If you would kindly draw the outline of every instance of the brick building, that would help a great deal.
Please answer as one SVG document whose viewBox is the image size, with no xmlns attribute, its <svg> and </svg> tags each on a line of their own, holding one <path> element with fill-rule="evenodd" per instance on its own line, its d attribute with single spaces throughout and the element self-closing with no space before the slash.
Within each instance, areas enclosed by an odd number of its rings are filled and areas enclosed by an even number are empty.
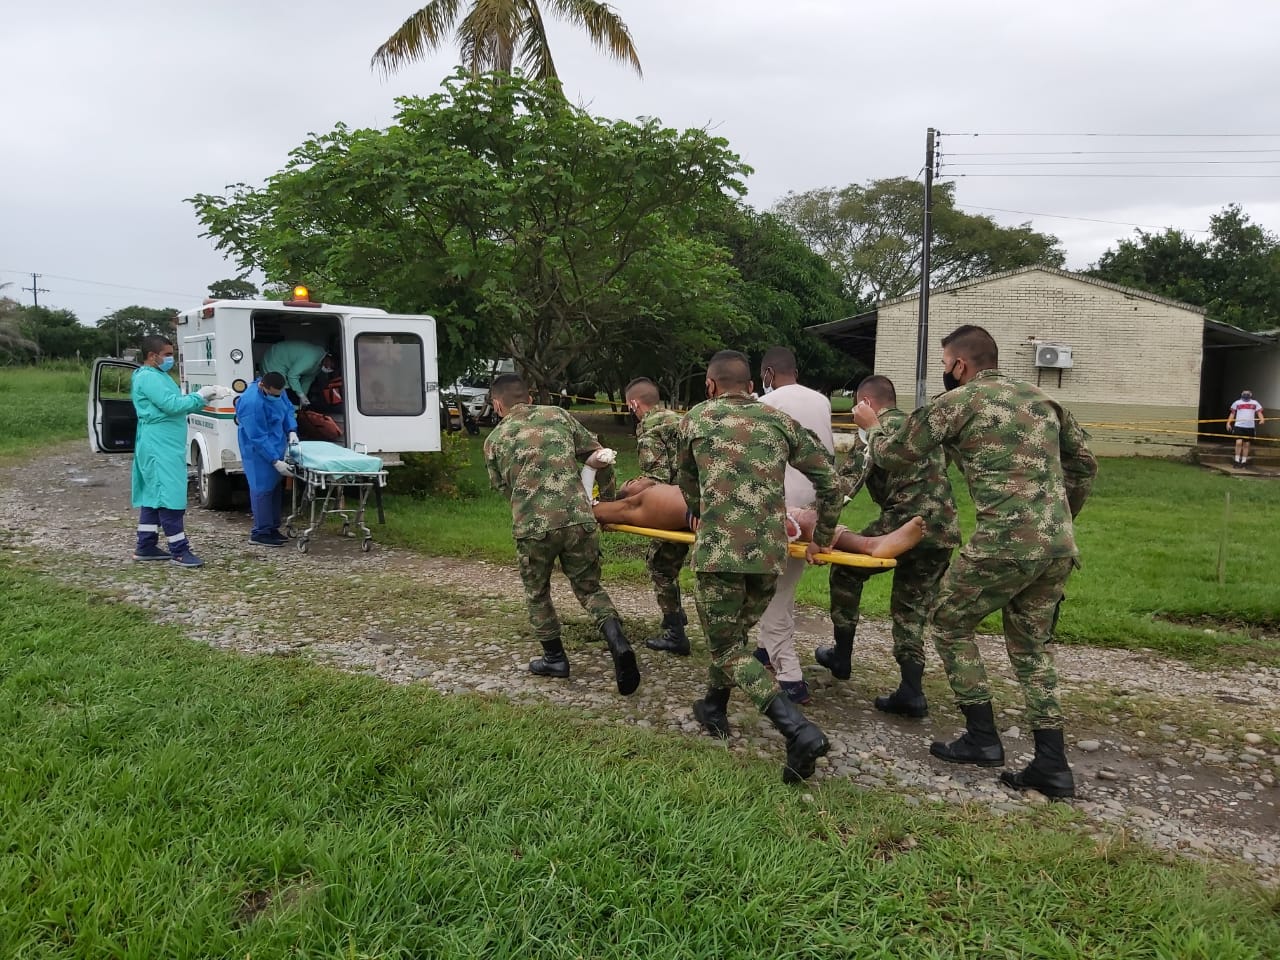
<svg viewBox="0 0 1280 960">
<path fill-rule="evenodd" d="M 991 331 L 1000 348 L 1000 368 L 1013 376 L 1037 383 L 1087 425 L 1100 453 L 1178 456 L 1197 442 L 1197 433 L 1221 432 L 1222 425 L 1199 422 L 1225 418 L 1229 404 L 1246 385 L 1280 422 L 1280 346 L 1275 337 L 1250 333 L 1208 319 L 1203 309 L 1142 291 L 1053 268 L 1029 267 L 938 288 L 930 293 L 928 393 L 941 391 L 940 338 L 963 323 L 976 323 Z M 895 382 L 903 409 L 913 408 L 919 297 L 915 295 L 884 302 L 868 313 L 807 328 Z"/>
</svg>

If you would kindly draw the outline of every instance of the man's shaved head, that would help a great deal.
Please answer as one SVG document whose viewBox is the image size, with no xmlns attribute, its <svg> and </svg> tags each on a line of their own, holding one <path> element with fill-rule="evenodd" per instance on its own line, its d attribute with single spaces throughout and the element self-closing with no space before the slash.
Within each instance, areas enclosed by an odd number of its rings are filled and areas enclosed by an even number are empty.
<svg viewBox="0 0 1280 960">
<path fill-rule="evenodd" d="M 521 377 L 515 374 L 504 374 L 495 378 L 490 389 L 491 396 L 508 408 L 523 403 L 527 403 L 530 398 L 530 392 L 527 384 Z"/>
<path fill-rule="evenodd" d="M 647 378 L 641 377 L 632 380 L 625 388 L 624 398 L 629 401 L 635 400 L 647 406 L 656 406 L 660 401 L 660 393 L 655 383 Z"/>
<path fill-rule="evenodd" d="M 873 375 L 864 379 L 857 388 L 857 396 L 859 400 L 866 398 L 872 400 L 877 408 L 891 407 L 896 406 L 896 390 L 894 384 L 888 377 L 881 375 Z"/>
<path fill-rule="evenodd" d="M 749 361 L 746 355 L 738 351 L 722 350 L 713 355 L 708 365 L 706 376 L 710 380 L 714 380 L 722 390 L 746 390 L 752 381 Z"/>
<path fill-rule="evenodd" d="M 951 354 L 964 360 L 978 371 L 998 367 L 998 348 L 996 342 L 989 332 L 979 326 L 966 324 L 959 327 L 941 340 L 941 345 L 950 350 Z"/>
<path fill-rule="evenodd" d="M 795 376 L 798 371 L 797 364 L 794 353 L 790 348 L 783 346 L 775 346 L 770 348 L 764 353 L 761 363 L 761 370 L 769 369 L 778 374 Z"/>
</svg>

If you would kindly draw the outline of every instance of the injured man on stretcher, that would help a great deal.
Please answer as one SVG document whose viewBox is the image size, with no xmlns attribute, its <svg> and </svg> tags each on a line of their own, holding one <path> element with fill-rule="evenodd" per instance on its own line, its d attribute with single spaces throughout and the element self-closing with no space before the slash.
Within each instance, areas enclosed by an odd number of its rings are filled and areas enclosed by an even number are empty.
<svg viewBox="0 0 1280 960">
<path fill-rule="evenodd" d="M 619 489 L 620 499 L 595 502 L 592 508 L 598 522 L 604 524 L 619 524 L 663 530 L 686 531 L 691 529 L 689 511 L 678 486 L 669 484 L 642 485 L 630 483 Z M 834 543 L 823 547 L 879 558 L 895 558 L 917 545 L 922 539 L 924 526 L 922 518 L 916 516 L 888 534 L 880 536 L 863 536 L 838 525 Z M 786 527 L 789 541 L 808 541 L 812 536 L 816 520 L 816 511 L 812 509 L 788 509 Z"/>
</svg>

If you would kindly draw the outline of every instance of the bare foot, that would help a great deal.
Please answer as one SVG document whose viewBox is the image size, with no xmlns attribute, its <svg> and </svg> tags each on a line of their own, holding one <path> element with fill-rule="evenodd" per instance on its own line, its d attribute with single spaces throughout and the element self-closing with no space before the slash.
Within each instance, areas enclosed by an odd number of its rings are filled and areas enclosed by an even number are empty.
<svg viewBox="0 0 1280 960">
<path fill-rule="evenodd" d="M 900 557 L 924 538 L 924 521 L 922 517 L 912 517 L 897 529 L 882 536 L 862 536 L 858 534 L 847 534 L 836 541 L 836 547 L 841 549 L 871 557 L 887 558 Z"/>
</svg>

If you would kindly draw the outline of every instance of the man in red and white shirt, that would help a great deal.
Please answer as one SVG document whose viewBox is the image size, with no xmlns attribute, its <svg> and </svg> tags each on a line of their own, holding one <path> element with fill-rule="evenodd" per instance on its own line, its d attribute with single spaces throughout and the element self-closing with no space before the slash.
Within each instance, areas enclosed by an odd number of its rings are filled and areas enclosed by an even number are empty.
<svg viewBox="0 0 1280 960">
<path fill-rule="evenodd" d="M 1256 436 L 1256 429 L 1265 423 L 1261 404 L 1254 400 L 1251 391 L 1247 389 L 1242 392 L 1240 398 L 1231 405 L 1226 430 L 1236 436 L 1234 462 L 1236 466 L 1246 466 L 1250 451 L 1250 441 Z"/>
</svg>

